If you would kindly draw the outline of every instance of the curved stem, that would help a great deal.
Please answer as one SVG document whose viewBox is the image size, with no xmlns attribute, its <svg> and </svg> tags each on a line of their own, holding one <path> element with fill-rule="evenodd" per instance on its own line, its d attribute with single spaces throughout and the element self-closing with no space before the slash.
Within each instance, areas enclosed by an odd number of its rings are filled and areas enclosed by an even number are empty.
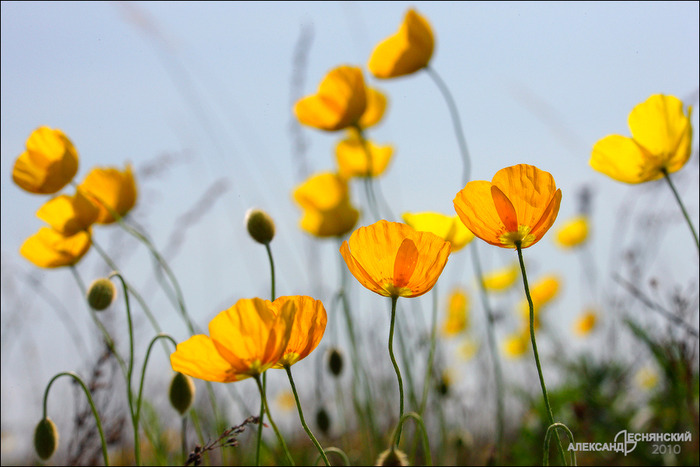
<svg viewBox="0 0 700 467">
<path fill-rule="evenodd" d="M 547 430 L 545 434 L 544 446 L 543 453 L 543 466 L 549 466 L 549 446 L 552 430 L 557 428 L 561 428 L 565 430 L 569 439 L 572 444 L 574 443 L 574 438 L 572 433 L 566 425 L 562 423 L 557 422 L 550 425 Z M 573 449 L 570 456 L 571 466 L 577 466 L 576 451 Z"/>
<path fill-rule="evenodd" d="M 688 225 L 693 236 L 699 253 L 700 253 L 700 242 L 698 236 L 687 212 L 673 183 L 667 170 L 664 168 L 662 172 L 669 186 L 672 191 L 677 202 Z"/>
<path fill-rule="evenodd" d="M 305 421 L 302 409 L 299 399 L 295 384 L 292 376 L 291 369 L 290 365 L 285 365 L 285 370 L 288 376 L 289 380 L 295 399 L 301 423 L 308 436 L 319 452 L 320 455 L 324 461 L 325 465 L 330 467 L 330 464 L 326 455 L 322 447 L 316 438 L 313 434 L 308 426 Z"/>
<path fill-rule="evenodd" d="M 471 167 L 470 158 L 458 111 L 454 99 L 445 83 L 433 68 L 426 66 L 425 69 L 428 74 L 436 84 L 443 96 L 448 106 L 463 162 L 463 183 L 466 184 L 469 180 Z"/>
<path fill-rule="evenodd" d="M 261 388 L 261 398 L 259 414 L 259 419 L 258 430 L 256 438 L 256 466 L 260 466 L 260 458 L 262 442 L 262 432 L 264 424 L 265 406 L 264 401 L 264 397 L 266 390 L 266 376 L 267 375 L 263 374 L 263 380 Z"/>
<path fill-rule="evenodd" d="M 277 427 L 274 421 L 271 416 L 271 414 L 264 390 L 261 381 L 260 375 L 256 375 L 254 378 L 258 387 L 260 393 L 262 402 L 268 417 L 268 419 L 275 432 L 280 443 L 284 451 L 288 461 L 290 465 L 294 466 L 295 464 L 288 449 L 286 444 Z M 262 420 L 259 422 L 262 423 Z"/>
<path fill-rule="evenodd" d="M 398 296 L 392 296 L 391 298 L 392 302 L 390 332 L 388 346 L 390 356 L 394 369 L 396 373 L 399 387 L 400 404 L 399 413 L 399 421 L 403 417 L 404 405 L 404 398 L 403 383 L 399 367 L 394 356 L 393 347 L 393 339 L 395 327 L 396 307 L 398 299 Z M 399 445 L 401 433 L 400 423 L 397 427 L 395 438 L 395 445 Z"/>
<path fill-rule="evenodd" d="M 140 419 L 140 415 L 142 399 L 142 395 L 144 386 L 146 370 L 147 365 L 151 352 L 153 346 L 157 340 L 161 339 L 165 339 L 169 340 L 177 348 L 177 342 L 169 335 L 164 333 L 160 333 L 153 338 L 149 344 L 145 357 L 142 369 L 140 381 L 138 394 L 136 404 L 136 418 L 137 424 Z"/>
<path fill-rule="evenodd" d="M 329 453 L 334 453 L 340 456 L 343 460 L 345 466 L 350 466 L 351 464 L 349 459 L 347 455 L 342 449 L 335 447 L 329 447 L 325 449 L 325 453 L 331 454 Z M 316 461 L 317 462 L 313 465 L 317 464 L 319 458 L 321 457 L 319 456 Z"/>
<path fill-rule="evenodd" d="M 399 443 L 401 430 L 403 423 L 410 418 L 414 419 L 417 423 L 421 430 L 423 448 L 426 456 L 426 466 L 432 466 L 432 456 L 430 451 L 429 442 L 425 426 L 421 416 L 414 412 L 408 412 L 401 417 L 397 426 L 392 436 L 394 441 L 393 445 L 397 447 Z"/>
<path fill-rule="evenodd" d="M 546 408 L 549 426 L 554 424 L 553 415 L 549 400 L 540 362 L 535 336 L 534 323 L 534 307 L 530 292 L 520 243 L 516 241 L 516 246 L 521 270 L 522 274 L 524 287 L 529 306 L 529 324 L 531 341 L 540 383 Z M 566 460 L 565 456 L 558 433 L 554 432 L 557 438 L 559 451 L 562 458 L 562 462 L 566 465 Z"/>
<path fill-rule="evenodd" d="M 271 250 L 269 243 L 268 242 L 265 246 L 267 252 L 270 265 L 271 275 L 271 301 L 274 301 L 276 297 L 275 292 L 275 271 L 273 258 Z"/>
<path fill-rule="evenodd" d="M 68 376 L 74 379 L 82 388 L 87 398 L 97 425 L 101 442 L 102 453 L 105 466 L 109 466 L 109 460 L 107 450 L 107 446 L 100 418 L 90 392 L 86 385 L 76 373 L 72 372 L 61 372 L 53 377 L 48 384 L 45 390 L 43 401 L 43 419 L 47 418 L 48 395 L 51 387 L 55 380 L 63 376 Z"/>
</svg>

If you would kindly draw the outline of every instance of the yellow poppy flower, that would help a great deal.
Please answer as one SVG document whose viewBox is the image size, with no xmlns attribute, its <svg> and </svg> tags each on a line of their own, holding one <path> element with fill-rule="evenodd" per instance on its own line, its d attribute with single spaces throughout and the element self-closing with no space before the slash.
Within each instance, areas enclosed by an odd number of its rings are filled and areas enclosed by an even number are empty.
<svg viewBox="0 0 700 467">
<path fill-rule="evenodd" d="M 21 154 L 15 162 L 12 174 L 13 180 L 20 188 L 31 193 L 40 194 L 50 194 L 58 192 L 72 180 L 78 169 L 78 154 L 73 144 L 64 133 L 60 130 L 42 126 L 32 132 L 26 142 L 26 151 Z"/>
<path fill-rule="evenodd" d="M 409 9 L 405 15 L 402 23 L 396 33 L 378 44 L 373 51 L 368 62 L 368 68 L 373 75 L 378 78 L 393 78 L 413 73 L 427 66 L 432 56 L 434 48 L 434 36 L 430 25 L 427 20 L 413 9 Z"/>
<path fill-rule="evenodd" d="M 280 368 L 293 365 L 307 356 L 316 348 L 323 336 L 327 321 L 327 314 L 322 302 L 307 296 L 286 296 L 277 298 L 273 303 L 278 309 L 282 309 L 287 302 L 293 303 L 296 309 L 291 334 L 283 355 L 273 368 Z"/>
<path fill-rule="evenodd" d="M 125 216 L 135 205 L 137 197 L 137 190 L 131 164 L 127 164 L 123 172 L 113 168 L 93 168 L 77 189 L 90 198 L 99 209 L 99 213 L 96 222 L 102 224 L 109 224 L 116 221 L 110 210 L 115 212 L 121 217 Z M 110 207 L 106 209 L 105 205 Z"/>
<path fill-rule="evenodd" d="M 563 248 L 573 248 L 582 244 L 587 240 L 588 234 L 588 220 L 586 216 L 576 216 L 562 225 L 557 230 L 555 238 L 558 245 Z"/>
<path fill-rule="evenodd" d="M 259 375 L 277 363 L 283 355 L 287 347 L 292 330 L 296 308 L 294 301 L 286 301 L 283 305 L 258 298 L 240 300 L 230 308 L 219 313 L 209 324 L 209 335 L 196 335 L 177 345 L 176 351 L 170 355 L 172 370 L 200 379 L 216 382 L 232 382 Z"/>
<path fill-rule="evenodd" d="M 323 79 L 316 94 L 304 97 L 297 102 L 294 107 L 294 113 L 301 124 L 327 131 L 337 131 L 358 124 L 366 109 L 367 103 L 367 95 L 362 71 L 359 67 L 347 66 L 340 66 L 330 71 Z"/>
<path fill-rule="evenodd" d="M 402 217 L 405 223 L 417 230 L 430 232 L 451 243 L 451 251 L 455 252 L 461 249 L 473 240 L 474 234 L 466 228 L 460 220 L 458 216 L 447 216 L 442 214 L 430 212 L 425 212 L 421 213 L 404 213 Z"/>
<path fill-rule="evenodd" d="M 587 310 L 578 317 L 574 325 L 574 331 L 577 335 L 581 336 L 585 336 L 591 333 L 595 328 L 597 323 L 598 317 L 596 312 L 592 310 Z"/>
<path fill-rule="evenodd" d="M 490 244 L 504 248 L 516 248 L 519 242 L 521 248 L 526 248 L 535 244 L 541 239 L 554 222 L 558 213 L 561 200 L 561 190 L 556 188 L 555 182 L 551 174 L 530 165 L 521 164 L 499 170 L 493 177 L 492 182 L 482 181 L 470 181 L 454 198 L 454 207 L 462 222 L 478 237 Z"/>
<path fill-rule="evenodd" d="M 91 233 L 89 230 L 81 231 L 71 236 L 67 236 L 49 227 L 41 227 L 37 233 L 25 240 L 20 249 L 20 253 L 23 257 L 39 267 L 44 268 L 55 268 L 65 266 L 70 266 L 78 263 L 83 256 L 87 253 L 91 244 Z"/>
<path fill-rule="evenodd" d="M 560 279 L 554 275 L 549 275 L 542 278 L 530 287 L 530 293 L 532 300 L 535 313 L 536 313 L 545 305 L 552 301 L 557 296 L 560 286 Z M 523 299 L 519 305 L 520 310 L 525 318 L 529 318 L 529 306 L 527 300 Z"/>
<path fill-rule="evenodd" d="M 375 125 L 381 120 L 386 110 L 387 104 L 387 99 L 386 95 L 377 89 L 367 86 L 366 89 L 366 108 L 358 123 L 360 128 L 365 129 Z"/>
<path fill-rule="evenodd" d="M 467 338 L 461 343 L 457 349 L 457 353 L 459 357 L 466 361 L 471 360 L 474 356 L 478 352 L 480 347 L 479 342 L 471 338 Z"/>
<path fill-rule="evenodd" d="M 37 217 L 47 223 L 55 230 L 66 236 L 70 236 L 87 229 L 96 221 L 100 210 L 87 198 L 78 191 L 74 196 L 62 195 L 53 198 L 42 205 L 36 213 Z"/>
<path fill-rule="evenodd" d="M 376 177 L 383 174 L 388 166 L 393 154 L 393 147 L 389 145 L 377 145 L 369 140 L 364 141 L 367 146 L 366 149 L 356 131 L 350 131 L 345 139 L 341 140 L 336 146 L 335 151 L 338 168 L 340 176 L 348 179 L 352 177 Z M 371 158 L 368 161 L 368 151 Z"/>
<path fill-rule="evenodd" d="M 305 231 L 317 237 L 341 237 L 353 229 L 359 217 L 359 211 L 350 204 L 348 183 L 344 178 L 329 172 L 323 172 L 312 176 L 296 188 L 293 194 L 294 200 L 303 208 L 303 216 L 300 222 L 300 227 Z"/>
<path fill-rule="evenodd" d="M 343 242 L 340 251 L 351 273 L 363 286 L 378 294 L 389 297 L 415 297 L 425 294 L 433 287 L 443 270 L 450 253 L 450 243 L 429 232 L 418 232 L 408 225 L 381 220 L 371 225 L 355 230 L 348 241 Z"/>
<path fill-rule="evenodd" d="M 467 329 L 469 324 L 468 306 L 469 302 L 467 292 L 459 288 L 450 293 L 447 310 L 447 316 L 443 324 L 442 330 L 444 335 L 449 336 L 454 336 Z"/>
<path fill-rule="evenodd" d="M 664 171 L 670 174 L 681 169 L 689 159 L 691 151 L 692 129 L 690 118 L 692 108 L 688 107 L 686 114 L 683 110 L 683 103 L 676 96 L 656 94 L 649 97 L 646 101 L 635 106 L 628 117 L 628 124 L 632 134 L 631 138 L 620 135 L 610 135 L 600 140 L 594 145 L 589 163 L 593 169 L 621 182 L 636 184 L 661 178 Z"/>
<path fill-rule="evenodd" d="M 498 292 L 507 290 L 514 285 L 519 276 L 520 270 L 519 264 L 515 263 L 510 266 L 493 271 L 483 275 L 483 285 L 486 290 L 492 292 Z"/>
<path fill-rule="evenodd" d="M 530 341 L 529 330 L 524 330 L 524 331 L 512 334 L 506 339 L 503 345 L 503 349 L 506 355 L 511 358 L 518 358 L 523 356 L 527 351 L 530 345 Z"/>
<path fill-rule="evenodd" d="M 281 410 L 285 412 L 289 412 L 296 408 L 296 401 L 293 392 L 290 390 L 283 390 L 278 393 L 275 399 L 276 404 Z"/>
</svg>

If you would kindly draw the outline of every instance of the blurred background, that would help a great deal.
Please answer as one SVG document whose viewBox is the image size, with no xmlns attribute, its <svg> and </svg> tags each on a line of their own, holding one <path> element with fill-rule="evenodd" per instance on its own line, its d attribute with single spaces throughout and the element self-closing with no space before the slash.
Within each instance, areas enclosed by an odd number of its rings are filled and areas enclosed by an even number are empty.
<svg viewBox="0 0 700 467">
<path fill-rule="evenodd" d="M 12 167 L 30 133 L 42 124 L 65 131 L 80 155 L 79 182 L 93 166 L 134 166 L 140 196 L 129 218 L 146 230 L 179 279 L 188 309 L 201 330 L 215 314 L 244 297 L 269 296 L 269 265 L 263 248 L 250 239 L 244 227 L 245 210 L 256 206 L 273 216 L 278 230 L 272 246 L 277 267 L 277 295 L 309 294 L 324 301 L 329 312 L 329 329 L 318 351 L 298 367 L 300 391 L 310 398 L 318 381 L 312 361 L 321 362 L 329 345 L 346 346 L 342 322 L 331 304 L 338 287 L 338 242 L 313 240 L 297 226 L 302 213 L 291 198 L 293 189 L 312 173 L 335 170 L 334 146 L 340 135 L 300 127 L 291 112 L 295 100 L 314 91 L 327 71 L 343 63 L 365 67 L 374 45 L 396 31 L 408 7 L 415 7 L 432 25 L 437 43 L 431 65 L 449 86 L 458 106 L 472 161 L 472 179 L 489 180 L 500 168 L 524 162 L 551 173 L 564 194 L 556 226 L 578 213 L 586 199 L 591 211 L 591 236 L 584 252 L 565 252 L 554 245 L 552 233 L 525 253 L 530 280 L 556 273 L 563 283 L 547 318 L 549 329 L 571 355 L 613 353 L 621 364 L 639 361 L 632 334 L 622 332 L 609 305 L 625 295 L 624 311 L 639 310 L 638 319 L 647 326 L 667 330 L 668 321 L 640 305 L 616 277 L 635 283 L 662 304 L 680 295 L 689 301 L 687 319 L 697 330 L 698 260 L 688 229 L 667 186 L 661 182 L 629 187 L 594 171 L 588 165 L 592 144 L 610 133 L 629 135 L 626 118 L 633 107 L 655 93 L 673 94 L 690 106 L 698 106 L 698 2 L 537 3 L 521 2 L 295 2 L 291 3 L 125 2 L 2 2 L 1 33 L 2 399 L 2 463 L 28 459 L 32 429 L 41 416 L 42 391 L 52 375 L 65 369 L 88 373 L 103 350 L 69 269 L 40 270 L 19 255 L 19 246 L 43 224 L 34 214 L 47 198 L 22 191 L 11 180 Z M 390 102 L 382 123 L 367 132 L 373 141 L 394 146 L 393 162 L 377 183 L 397 219 L 402 212 L 435 211 L 453 215 L 452 199 L 461 188 L 461 161 L 446 104 L 426 73 L 381 82 L 365 72 L 367 83 L 385 92 Z M 115 226 L 95 228 L 94 237 L 112 253 L 125 276 L 142 291 L 164 330 L 180 341 L 189 337 L 185 325 L 160 290 L 148 250 Z M 477 397 L 488 382 L 488 364 L 456 360 L 457 342 L 446 342 L 442 362 L 451 367 L 465 405 L 464 420 L 489 420 L 489 415 L 473 415 L 494 402 Z M 389 303 L 353 283 L 352 298 L 359 322 L 368 327 L 362 337 L 381 353 L 381 367 L 391 371 L 385 350 Z M 457 285 L 477 293 L 467 251 L 452 256 L 439 283 L 439 310 L 443 317 L 448 292 Z M 695 226 L 698 222 L 698 143 L 694 138 L 692 159 L 674 178 Z M 160 351 L 151 361 L 147 391 L 155 406 L 165 404 L 170 365 Z M 428 294 L 404 305 L 407 331 L 418 343 L 428 321 L 432 298 Z M 517 288 L 495 305 L 501 320 L 497 330 L 499 345 L 517 327 L 509 317 L 523 293 Z M 571 330 L 577 316 L 588 307 L 598 309 L 602 331 L 586 339 L 575 338 Z M 513 251 L 490 247 L 476 239 L 485 271 L 509 265 L 516 259 Z M 73 423 L 71 410 L 59 410 L 61 400 L 79 400 L 67 384 L 52 395 L 53 417 L 67 435 Z M 523 363 L 505 360 L 507 378 L 538 388 L 530 357 Z M 95 251 L 90 251 L 77 267 L 86 282 L 110 273 Z M 488 363 L 483 315 L 473 294 L 471 335 Z M 138 314 L 137 331 L 139 362 L 155 330 Z M 126 345 L 123 308 L 115 305 L 106 321 Z M 250 380 L 235 385 L 252 408 L 258 403 Z M 361 187 L 353 185 L 351 197 L 363 211 Z M 232 402 L 232 424 L 248 415 Z M 556 353 L 558 348 L 544 340 L 542 352 Z M 555 386 L 562 376 L 553 369 L 547 376 Z M 469 421 L 467 428 L 480 437 L 479 428 Z M 692 114 L 693 128 L 698 129 L 697 111 Z M 292 413 L 288 427 L 298 426 Z"/>
</svg>

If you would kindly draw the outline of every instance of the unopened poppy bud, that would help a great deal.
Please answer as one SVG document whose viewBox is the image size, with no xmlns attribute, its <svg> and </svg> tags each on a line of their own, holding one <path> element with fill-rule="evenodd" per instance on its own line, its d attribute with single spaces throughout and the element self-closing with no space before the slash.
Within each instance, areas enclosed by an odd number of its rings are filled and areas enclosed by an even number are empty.
<svg viewBox="0 0 700 467">
<path fill-rule="evenodd" d="M 190 407 L 194 399 L 195 391 L 195 386 L 191 377 L 178 372 L 173 378 L 170 386 L 169 397 L 171 404 L 181 415 L 184 415 Z"/>
<path fill-rule="evenodd" d="M 108 278 L 101 278 L 92 282 L 88 291 L 87 299 L 90 306 L 95 310 L 100 311 L 105 309 L 111 305 L 116 295 L 116 289 L 113 283 Z"/>
<path fill-rule="evenodd" d="M 273 238 L 275 234 L 275 226 L 271 217 L 264 211 L 257 209 L 249 209 L 246 213 L 245 219 L 247 230 L 253 239 L 262 244 L 268 244 Z"/>
<path fill-rule="evenodd" d="M 405 466 L 409 465 L 408 460 L 406 454 L 399 450 L 394 448 L 390 448 L 380 454 L 375 465 L 380 466 Z"/>
<path fill-rule="evenodd" d="M 40 421 L 35 430 L 34 437 L 34 444 L 37 455 L 43 460 L 49 459 L 55 451 L 58 445 L 59 436 L 55 424 L 51 419 L 47 417 Z"/>
<path fill-rule="evenodd" d="M 319 428 L 324 434 L 328 434 L 330 427 L 330 423 L 331 423 L 329 415 L 325 409 L 325 408 L 321 407 L 318 411 L 316 415 L 316 423 Z"/>
<path fill-rule="evenodd" d="M 343 358 L 342 354 L 339 349 L 333 348 L 329 351 L 328 364 L 329 368 L 332 375 L 336 377 L 342 373 L 343 365 Z"/>
</svg>

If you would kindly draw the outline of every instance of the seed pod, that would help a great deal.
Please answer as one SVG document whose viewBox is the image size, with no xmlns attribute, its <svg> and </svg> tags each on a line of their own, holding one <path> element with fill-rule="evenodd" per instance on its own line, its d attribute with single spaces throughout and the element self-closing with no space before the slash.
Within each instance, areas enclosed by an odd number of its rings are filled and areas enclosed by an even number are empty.
<svg viewBox="0 0 700 467">
<path fill-rule="evenodd" d="M 339 349 L 333 348 L 329 350 L 328 364 L 330 371 L 333 376 L 338 377 L 342 373 L 343 365 L 343 356 Z"/>
<path fill-rule="evenodd" d="M 43 460 L 49 459 L 55 451 L 58 445 L 59 436 L 58 435 L 57 429 L 53 421 L 47 417 L 40 421 L 35 430 L 34 437 L 34 445 L 37 455 Z"/>
<path fill-rule="evenodd" d="M 176 373 L 171 382 L 169 393 L 169 398 L 172 406 L 183 416 L 189 409 L 194 399 L 195 391 L 195 386 L 192 378 L 181 373 Z"/>
<path fill-rule="evenodd" d="M 271 217 L 265 212 L 259 209 L 255 209 L 251 208 L 246 213 L 245 220 L 247 229 L 251 237 L 258 242 L 262 244 L 269 244 L 275 234 L 275 225 Z"/>
<path fill-rule="evenodd" d="M 87 299 L 90 306 L 97 311 L 102 311 L 111 305 L 116 295 L 116 288 L 112 282 L 106 278 L 100 278 L 92 282 L 88 292 Z"/>
<path fill-rule="evenodd" d="M 327 435 L 330 429 L 331 421 L 329 415 L 325 409 L 325 408 L 321 407 L 318 411 L 316 415 L 316 423 L 319 428 L 323 433 Z"/>
</svg>

